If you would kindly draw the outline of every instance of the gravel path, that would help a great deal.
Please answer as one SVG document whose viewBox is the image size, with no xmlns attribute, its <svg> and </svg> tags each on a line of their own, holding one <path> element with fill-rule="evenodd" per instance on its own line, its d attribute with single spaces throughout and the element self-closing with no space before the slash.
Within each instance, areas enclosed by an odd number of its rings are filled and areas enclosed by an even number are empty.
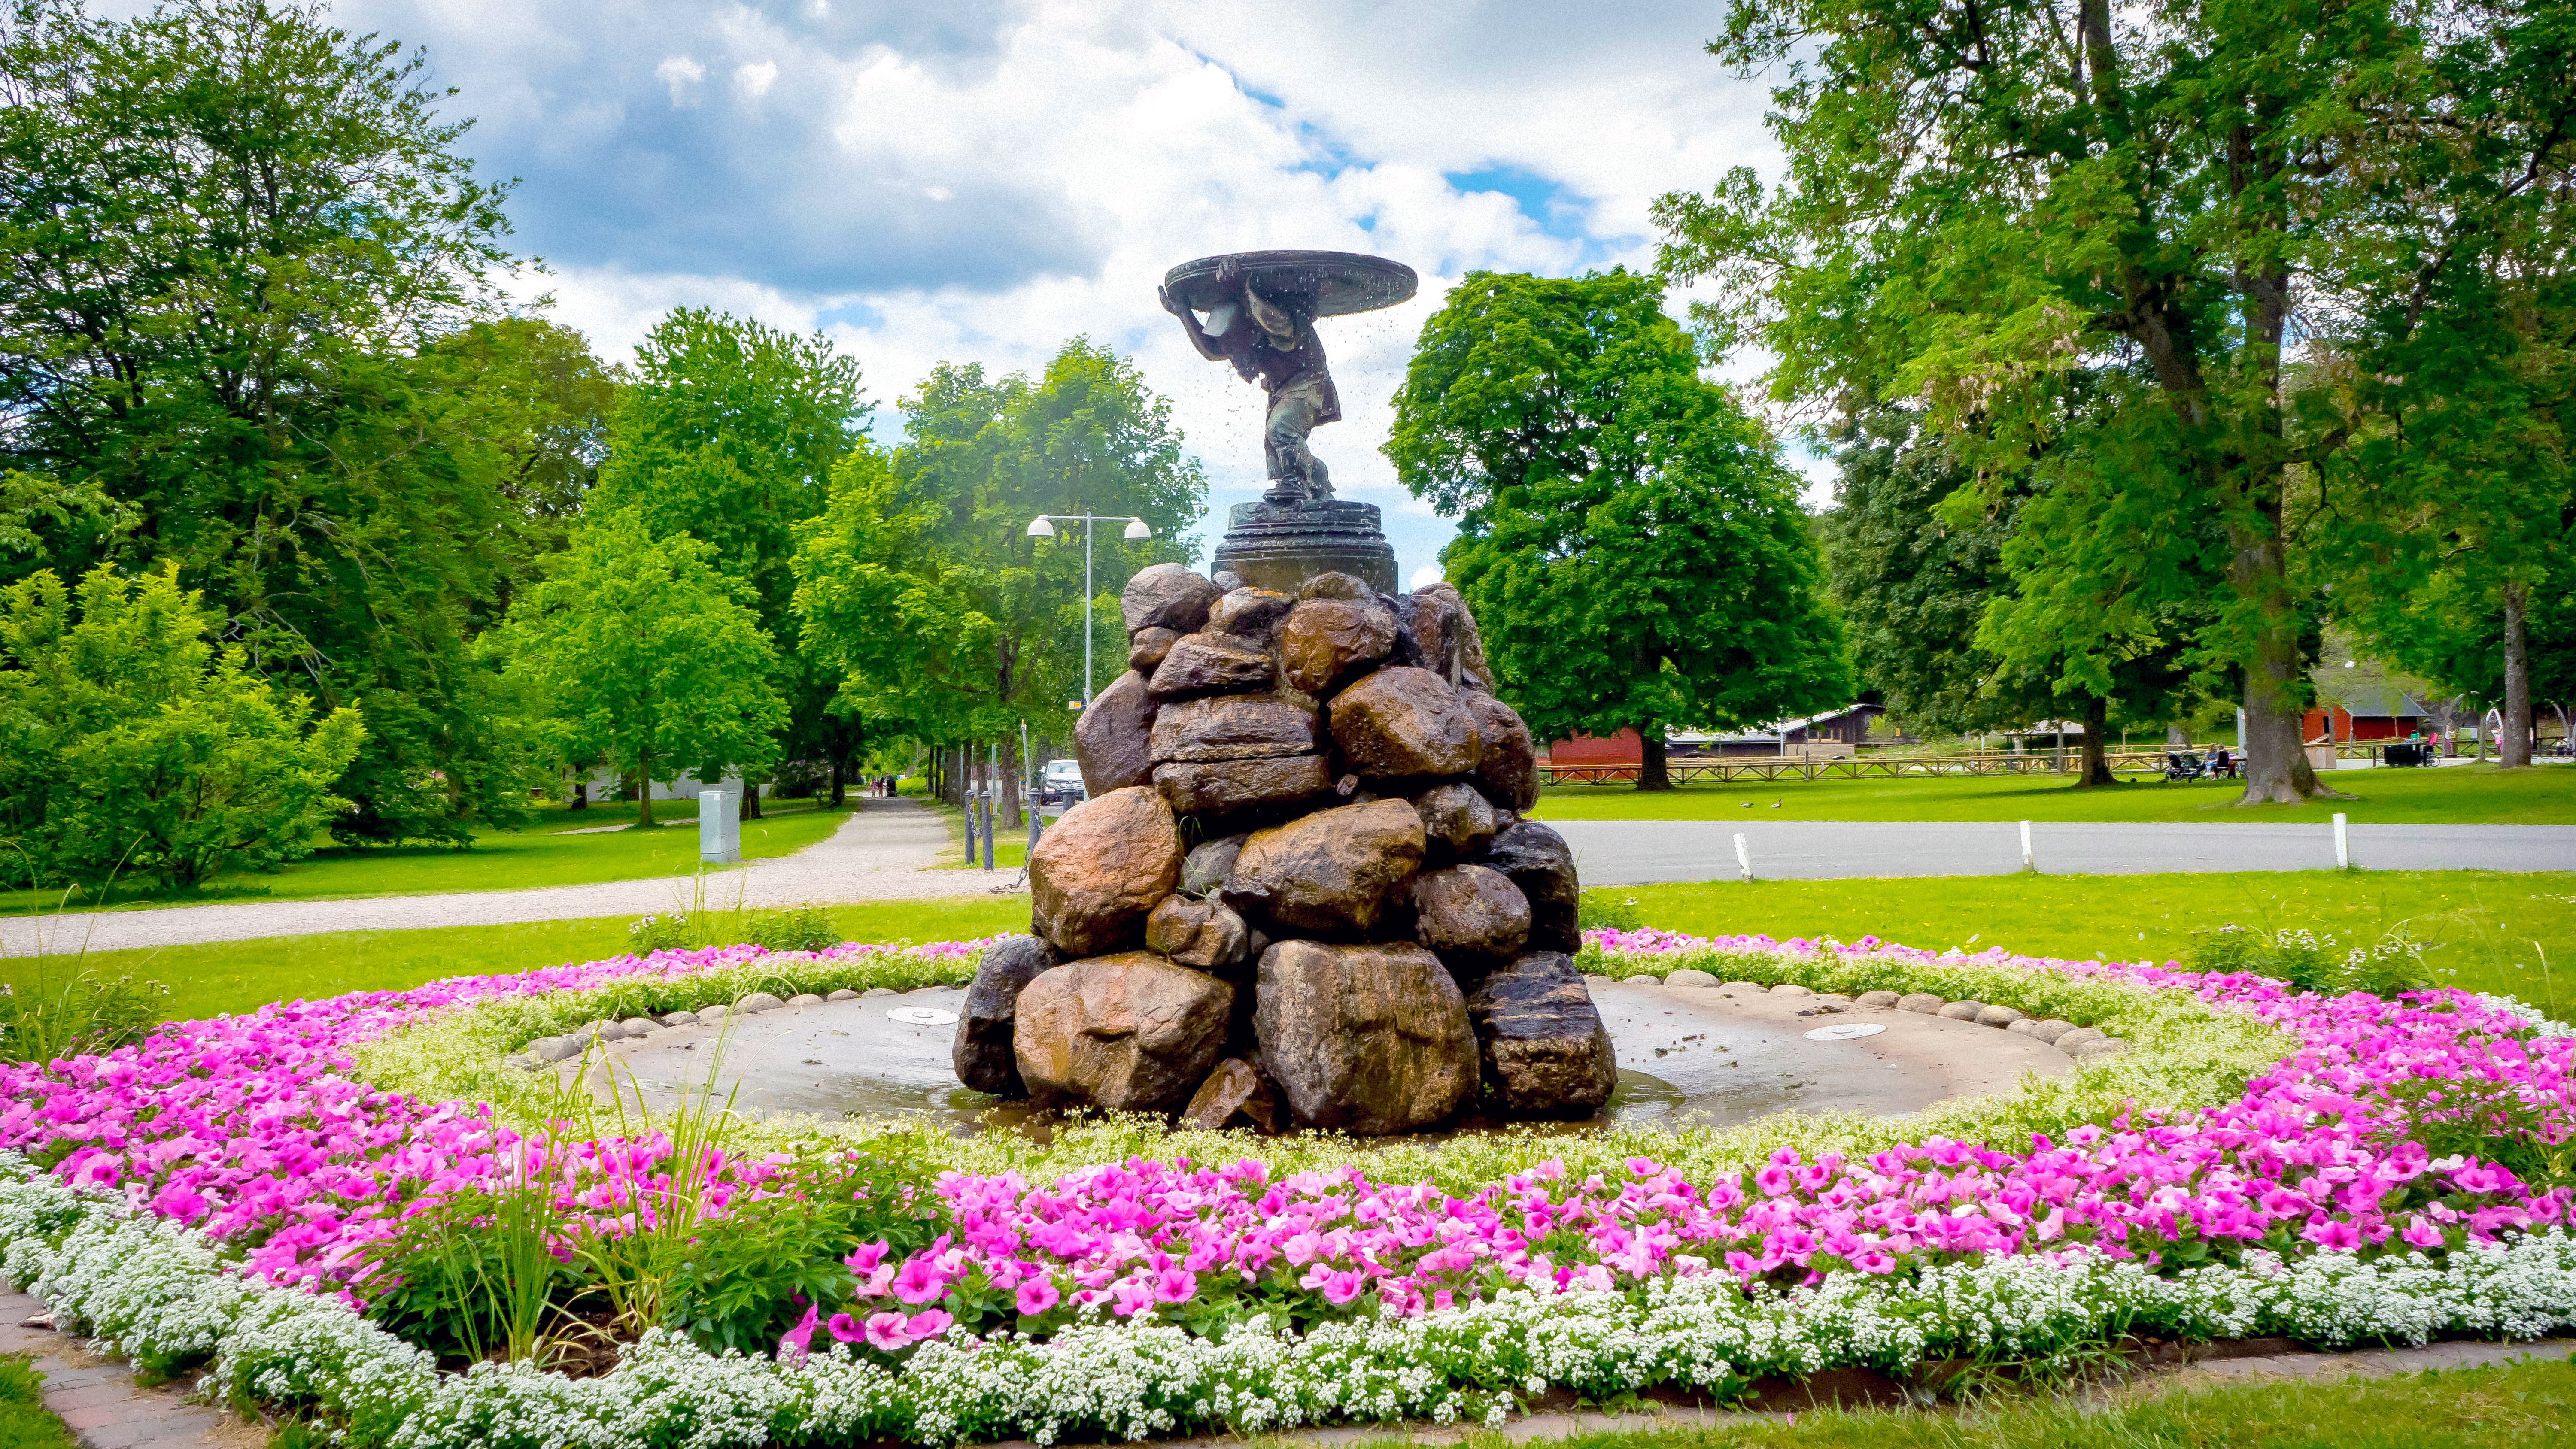
<svg viewBox="0 0 2576 1449">
<path fill-rule="evenodd" d="M 0 921 L 0 948 L 12 956 L 79 949 L 101 951 L 331 932 L 506 924 L 617 915 L 640 915 L 689 908 L 699 883 L 691 877 L 668 877 L 532 889 L 308 901 L 268 901 L 169 907 Z M 707 907 L 831 904 L 979 896 L 1000 889 L 1025 890 L 1017 870 L 991 872 L 928 869 L 953 849 L 944 820 L 913 799 L 868 799 L 832 836 L 802 851 L 706 876 L 704 898 Z"/>
<path fill-rule="evenodd" d="M 1745 835 L 1755 878 L 1788 879 L 2007 874 L 2021 870 L 2019 825 L 2014 823 L 1764 821 L 1748 811 L 1743 821 L 1549 821 L 1576 851 L 1580 877 L 1587 886 L 1711 881 L 1739 877 L 1733 835 Z M 2336 861 L 2330 824 L 2041 823 L 2031 826 L 2037 867 L 2044 874 L 2117 874 L 2331 869 Z M 2576 826 L 2426 825 L 2352 825 L 2349 831 L 2352 862 L 2363 870 L 2576 871 Z"/>
</svg>

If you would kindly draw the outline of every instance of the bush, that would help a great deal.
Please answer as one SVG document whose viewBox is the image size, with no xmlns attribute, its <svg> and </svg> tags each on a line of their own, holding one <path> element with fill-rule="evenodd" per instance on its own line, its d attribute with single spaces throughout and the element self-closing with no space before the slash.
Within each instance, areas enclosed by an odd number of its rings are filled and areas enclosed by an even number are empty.
<svg viewBox="0 0 2576 1449">
<path fill-rule="evenodd" d="M 778 767 L 771 782 L 771 793 L 774 798 L 789 799 L 817 798 L 827 793 L 830 780 L 829 765 L 811 761 L 792 761 Z"/>
<path fill-rule="evenodd" d="M 1644 923 L 1640 903 L 1633 897 L 1613 888 L 1612 890 L 1584 890 L 1579 897 L 1578 924 L 1580 930 L 1607 929 L 1626 932 L 1642 929 Z"/>
<path fill-rule="evenodd" d="M 2392 933 L 2369 945 L 2343 948 L 2334 934 L 2295 929 L 2275 932 L 2226 924 L 2209 933 L 2192 947 L 2186 964 L 2193 970 L 2208 972 L 2246 972 L 2284 981 L 2298 990 L 2325 995 L 2364 991 L 2386 1000 L 2423 987 L 2429 981 L 2420 959 L 2421 945 L 2400 933 Z"/>
<path fill-rule="evenodd" d="M 101 1054 L 141 1040 L 159 1018 L 166 986 L 123 976 L 110 977 L 83 968 L 57 984 L 39 980 L 0 986 L 0 1060 L 41 1063 L 84 1054 Z"/>
<path fill-rule="evenodd" d="M 710 946 L 754 944 L 776 951 L 814 951 L 840 944 L 842 939 L 828 912 L 809 904 L 790 908 L 762 908 L 673 913 L 639 918 L 628 926 L 630 952 L 643 956 L 657 950 L 692 950 Z"/>
<path fill-rule="evenodd" d="M 41 881 L 100 884 L 127 870 L 170 888 L 191 886 L 226 868 L 269 868 L 309 853 L 323 824 L 350 804 L 331 792 L 365 735 L 356 710 L 343 708 L 312 724 L 310 705 L 259 680 L 238 650 L 217 648 L 206 637 L 219 621 L 167 571 L 129 579 L 102 564 L 71 591 L 48 569 L 0 592 L 0 830 L 15 838 Z"/>
</svg>

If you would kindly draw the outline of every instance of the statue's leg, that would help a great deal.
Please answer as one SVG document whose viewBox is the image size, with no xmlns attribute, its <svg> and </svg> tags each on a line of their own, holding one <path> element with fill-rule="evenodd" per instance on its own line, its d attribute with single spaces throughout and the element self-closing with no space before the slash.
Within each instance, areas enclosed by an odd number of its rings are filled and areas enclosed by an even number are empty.
<svg viewBox="0 0 2576 1449">
<path fill-rule="evenodd" d="M 1271 474 L 1282 490 L 1292 489 L 1308 500 L 1332 496 L 1325 467 L 1309 450 L 1307 439 L 1322 408 L 1312 388 L 1300 386 L 1274 397 L 1267 419 L 1266 450 L 1276 461 Z"/>
</svg>

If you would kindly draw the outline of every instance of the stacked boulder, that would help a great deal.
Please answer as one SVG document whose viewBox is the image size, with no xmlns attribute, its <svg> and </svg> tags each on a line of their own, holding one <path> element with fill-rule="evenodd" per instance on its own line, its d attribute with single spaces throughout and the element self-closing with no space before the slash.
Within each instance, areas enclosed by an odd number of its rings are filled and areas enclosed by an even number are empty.
<svg viewBox="0 0 2576 1449">
<path fill-rule="evenodd" d="M 954 1062 L 967 1086 L 1055 1106 L 1180 1113 L 1188 1125 L 1300 1126 L 1378 1135 L 1430 1128 L 1468 1115 L 1583 1119 L 1601 1109 L 1616 1082 L 1613 1047 L 1570 955 L 1577 947 L 1577 879 L 1570 850 L 1552 829 L 1519 817 L 1537 798 L 1532 740 L 1522 720 L 1496 696 L 1471 613 L 1447 583 L 1390 598 L 1345 574 L 1319 574 L 1292 596 L 1166 563 L 1137 573 L 1122 598 L 1131 666 L 1082 713 L 1075 744 L 1090 797 L 1048 830 L 1029 861 L 1034 933 L 989 948 L 961 1016 Z"/>
</svg>

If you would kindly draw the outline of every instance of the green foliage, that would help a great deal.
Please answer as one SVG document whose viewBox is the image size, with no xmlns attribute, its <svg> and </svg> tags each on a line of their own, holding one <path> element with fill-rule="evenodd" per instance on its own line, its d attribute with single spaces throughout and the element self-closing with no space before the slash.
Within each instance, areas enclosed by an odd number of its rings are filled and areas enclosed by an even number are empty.
<svg viewBox="0 0 2576 1449">
<path fill-rule="evenodd" d="M 0 986 L 0 1060 L 43 1063 L 83 1054 L 101 1054 L 140 1040 L 159 1019 L 168 990 L 160 984 L 80 966 L 63 973 L 42 967 L 27 973 L 28 979 Z"/>
<path fill-rule="evenodd" d="M 501 373 L 435 341 L 500 313 L 504 187 L 478 180 L 456 146 L 463 132 L 397 45 L 329 28 L 316 5 L 265 0 L 171 0 L 129 20 L 94 19 L 74 0 L 25 0 L 0 32 L 0 251 L 14 260 L 0 279 L 0 469 L 60 503 L 8 510 L 31 524 L 47 558 L 0 560 L 13 573 L 43 563 L 68 577 L 100 561 L 175 567 L 204 594 L 255 671 L 310 693 L 325 710 L 362 709 L 371 727 L 335 791 L 352 804 L 333 828 L 348 841 L 463 840 L 475 821 L 513 822 L 524 808 L 527 734 L 506 724 L 467 646 L 531 544 L 530 479 L 511 465 L 546 415 L 511 405 Z"/>
<path fill-rule="evenodd" d="M 1632 893 L 1620 888 L 1586 890 L 1579 896 L 1578 929 L 1584 931 L 1599 929 L 1633 931 L 1641 929 L 1647 924 L 1638 901 Z"/>
<path fill-rule="evenodd" d="M 514 1361 L 534 1356 L 544 1329 L 561 1314 L 561 1303 L 578 1285 L 578 1275 L 554 1252 L 555 1222 L 549 1182 L 524 1172 L 494 1188 L 435 1194 L 406 1213 L 398 1232 L 369 1246 L 364 1261 L 389 1286 L 368 1304 L 367 1313 L 387 1329 L 446 1358 L 474 1362 L 492 1358 Z"/>
<path fill-rule="evenodd" d="M 258 678 L 241 647 L 218 648 L 205 637 L 217 624 L 170 568 L 136 579 L 103 564 L 81 580 L 75 598 L 51 571 L 40 571 L 0 595 L 0 817 L 43 881 L 103 882 L 122 869 L 169 887 L 188 887 L 227 867 L 265 868 L 307 854 L 322 823 L 346 804 L 330 788 L 355 755 L 364 733 L 356 711 L 342 707 L 308 728 L 310 707 Z"/>
<path fill-rule="evenodd" d="M 2428 979 L 2421 960 L 2422 949 L 2401 924 L 2375 942 L 2346 948 L 2333 932 L 2321 933 L 2303 928 L 2269 929 L 2224 925 L 2194 944 L 2186 963 L 2192 970 L 2206 972 L 2249 972 L 2282 980 L 2301 991 L 2335 995 L 2364 990 L 2387 999 L 2425 986 Z"/>
<path fill-rule="evenodd" d="M 1442 561 L 1475 612 L 1501 685 L 1541 740 L 1634 727 L 1653 742 L 1669 727 L 1752 726 L 1849 702 L 1850 674 L 1793 478 L 1760 425 L 1700 376 L 1689 340 L 1661 311 L 1662 286 L 1652 278 L 1620 271 L 1570 280 L 1472 272 L 1426 324 L 1396 403 L 1396 423 L 1386 451 L 1407 487 L 1461 524 Z"/>
<path fill-rule="evenodd" d="M 1192 558 L 1196 540 L 1177 536 L 1204 507 L 1205 484 L 1162 400 L 1146 388 L 1136 366 L 1084 338 L 1068 342 L 1039 377 L 987 378 L 979 366 L 941 365 L 903 405 L 905 440 L 890 458 L 865 449 L 849 455 L 834 474 L 829 507 L 799 531 L 796 606 L 808 651 L 841 677 L 841 707 L 927 739 L 1013 732 L 1020 717 L 1055 718 L 1081 690 L 1084 550 L 1080 525 L 1061 526 L 1055 539 L 1030 539 L 1026 527 L 1037 514 L 1133 515 L 1154 530 L 1151 542 L 1128 542 L 1114 521 L 1092 535 L 1102 684 L 1124 665 L 1114 594 L 1127 577 L 1146 563 Z"/>
<path fill-rule="evenodd" d="M 722 1232 L 708 1234 L 675 1273 L 669 1295 L 669 1323 L 712 1351 L 768 1352 L 812 1305 L 825 1319 L 848 1307 L 856 1282 L 843 1260 L 866 1243 L 889 1243 L 891 1262 L 927 1246 L 946 1225 L 945 1209 L 927 1183 L 936 1170 L 914 1161 L 898 1144 L 890 1149 L 806 1157 L 784 1166 L 772 1194 L 745 1199 L 727 1211 Z"/>
<path fill-rule="evenodd" d="M 33 1368 L 31 1355 L 22 1353 L 0 1356 L 0 1449 L 72 1449 L 77 1441 L 62 1421 L 43 1408 L 42 1383 L 45 1376 Z"/>
<path fill-rule="evenodd" d="M 640 917 L 628 927 L 628 951 L 643 956 L 658 950 L 692 950 L 715 945 L 756 944 L 775 951 L 816 951 L 841 943 L 843 938 L 828 912 L 811 904 L 792 907 L 713 909 L 702 908 Z"/>
<path fill-rule="evenodd" d="M 632 509 L 592 518 L 569 550 L 544 562 L 544 579 L 521 593 L 498 644 L 518 673 L 548 701 L 557 738 L 570 758 L 600 760 L 639 780 L 669 780 L 690 773 L 714 780 L 730 769 L 754 775 L 774 762 L 786 710 L 767 680 L 776 656 L 752 606 L 750 586 L 718 568 L 712 547 L 685 534 L 655 538 Z"/>
</svg>

